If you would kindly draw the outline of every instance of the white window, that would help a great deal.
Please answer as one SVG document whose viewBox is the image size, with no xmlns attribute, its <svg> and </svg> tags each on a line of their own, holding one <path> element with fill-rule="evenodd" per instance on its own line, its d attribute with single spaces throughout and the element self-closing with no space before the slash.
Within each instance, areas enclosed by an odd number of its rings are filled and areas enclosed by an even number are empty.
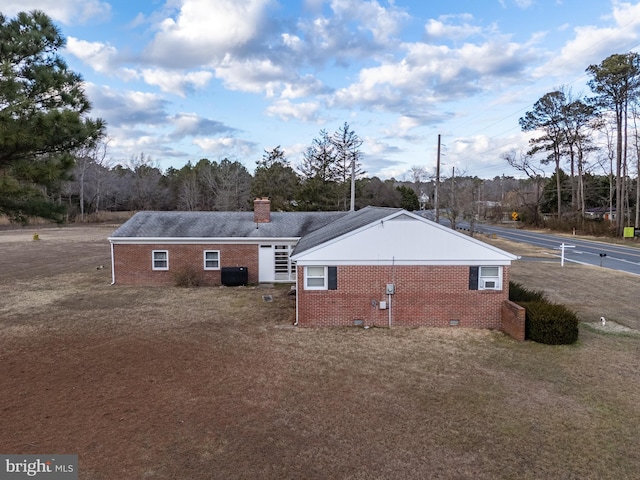
<svg viewBox="0 0 640 480">
<path fill-rule="evenodd" d="M 502 280 L 502 268 L 498 266 L 481 266 L 479 269 L 479 275 L 478 290 L 502 290 L 501 278 Z"/>
<path fill-rule="evenodd" d="M 327 267 L 321 266 L 306 266 L 305 269 L 305 289 L 310 290 L 323 290 L 327 289 Z"/>
<path fill-rule="evenodd" d="M 152 270 L 169 270 L 169 256 L 167 250 L 153 250 L 152 253 Z"/>
<path fill-rule="evenodd" d="M 310 266 L 305 268 L 304 288 L 307 290 L 338 290 L 338 272 L 336 266 Z"/>
<path fill-rule="evenodd" d="M 206 250 L 208 251 L 204 251 L 204 270 L 220 270 L 220 252 L 218 251 Z"/>
</svg>

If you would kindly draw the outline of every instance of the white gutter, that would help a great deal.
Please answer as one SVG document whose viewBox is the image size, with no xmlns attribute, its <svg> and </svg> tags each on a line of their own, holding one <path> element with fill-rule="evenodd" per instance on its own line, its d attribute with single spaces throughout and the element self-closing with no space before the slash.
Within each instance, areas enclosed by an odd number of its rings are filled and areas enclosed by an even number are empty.
<svg viewBox="0 0 640 480">
<path fill-rule="evenodd" d="M 111 263 L 112 279 L 111 285 L 115 285 L 115 270 L 114 251 L 114 246 L 113 242 L 110 242 L 111 259 Z"/>
</svg>

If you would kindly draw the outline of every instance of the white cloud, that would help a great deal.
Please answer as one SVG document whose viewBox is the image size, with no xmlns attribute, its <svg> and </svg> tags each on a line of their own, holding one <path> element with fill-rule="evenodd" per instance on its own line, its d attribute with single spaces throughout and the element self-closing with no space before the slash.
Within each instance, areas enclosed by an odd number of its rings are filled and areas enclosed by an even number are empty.
<svg viewBox="0 0 640 480">
<path fill-rule="evenodd" d="M 296 78 L 292 81 L 288 81 L 284 82 L 283 89 L 281 93 L 281 98 L 298 98 L 311 96 L 313 95 L 327 93 L 328 89 L 321 81 L 309 74 L 304 75 L 306 76 Z"/>
<path fill-rule="evenodd" d="M 55 21 L 70 25 L 78 23 L 84 23 L 90 19 L 107 19 L 111 14 L 111 7 L 109 3 L 95 0 L 3 0 L 1 7 L 2 13 L 6 16 L 13 16 L 18 13 L 23 11 L 42 10 Z"/>
<path fill-rule="evenodd" d="M 86 64 L 92 67 L 95 71 L 103 73 L 113 74 L 116 68 L 115 63 L 118 53 L 116 48 L 108 44 L 97 42 L 90 42 L 78 39 L 74 37 L 68 37 L 67 42 L 67 50 Z"/>
<path fill-rule="evenodd" d="M 118 66 L 123 61 L 116 48 L 108 44 L 97 42 L 88 42 L 69 36 L 67 50 L 96 71 L 105 74 L 118 77 L 124 80 L 142 79 L 149 85 L 158 86 L 161 91 L 175 94 L 182 97 L 189 91 L 204 88 L 213 77 L 213 73 L 209 71 L 182 72 L 177 70 L 171 71 L 164 69 L 155 69 L 149 68 L 138 70 L 134 68 Z"/>
<path fill-rule="evenodd" d="M 251 142 L 236 139 L 228 136 L 237 130 L 215 120 L 202 117 L 194 113 L 181 113 L 170 116 L 167 111 L 168 103 L 160 95 L 137 91 L 120 92 L 107 87 L 100 87 L 87 82 L 85 89 L 94 104 L 92 116 L 104 118 L 107 122 L 115 156 L 119 158 L 127 158 L 140 152 L 159 158 L 176 157 L 186 157 L 185 153 L 175 148 L 179 141 L 189 137 L 193 137 L 193 143 L 210 152 L 224 151 L 227 156 L 234 154 L 238 156 L 252 153 L 255 148 Z M 227 135 L 221 138 L 211 138 L 222 135 Z"/>
<path fill-rule="evenodd" d="M 227 157 L 231 158 L 236 157 L 245 158 L 254 154 L 256 150 L 256 145 L 252 142 L 247 141 L 232 137 L 223 137 L 219 138 L 195 138 L 193 143 L 206 152 L 216 154 L 220 157 Z"/>
<path fill-rule="evenodd" d="M 137 91 L 118 91 L 108 87 L 101 87 L 88 82 L 85 86 L 85 90 L 93 105 L 92 116 L 104 118 L 107 122 L 110 130 L 114 128 L 130 127 L 138 124 L 149 125 L 162 125 L 167 119 L 167 103 L 163 98 L 156 94 Z"/>
<path fill-rule="evenodd" d="M 272 0 L 245 0 L 241 2 L 234 0 L 183 0 L 176 18 L 167 17 L 157 25 L 158 32 L 146 52 L 157 62 L 164 65 L 190 67 L 214 62 L 230 52 L 236 51 L 248 43 L 258 35 L 263 22 L 266 8 L 270 5 Z"/>
<path fill-rule="evenodd" d="M 215 76 L 223 81 L 225 87 L 231 90 L 262 94 L 269 98 L 278 97 L 294 99 L 326 93 L 330 90 L 319 80 L 311 74 L 300 75 L 297 71 L 298 65 L 289 65 L 281 63 L 282 59 L 261 58 L 255 57 L 239 58 L 228 53 L 215 69 Z"/>
<path fill-rule="evenodd" d="M 507 81 L 521 75 L 531 54 L 528 47 L 511 42 L 504 38 L 496 37 L 481 44 L 466 43 L 458 48 L 421 43 L 405 44 L 406 56 L 399 61 L 384 63 L 376 67 L 366 68 L 360 71 L 358 81 L 347 87 L 339 90 L 333 97 L 333 102 L 337 105 L 348 107 L 359 105 L 365 108 L 379 108 L 384 110 L 403 111 L 423 110 L 437 101 L 449 101 L 491 89 L 498 90 Z"/>
<path fill-rule="evenodd" d="M 415 141 L 415 137 L 409 133 L 419 127 L 430 124 L 434 124 L 443 119 L 443 115 L 430 111 L 429 114 L 404 114 L 400 116 L 395 124 L 384 130 L 385 137 L 394 138 L 399 138 L 408 141 Z"/>
<path fill-rule="evenodd" d="M 283 146 L 283 150 L 287 159 L 291 162 L 292 165 L 297 165 L 301 160 L 309 145 L 308 143 L 297 143 Z"/>
<path fill-rule="evenodd" d="M 292 51 L 297 52 L 304 52 L 304 43 L 301 38 L 296 35 L 291 34 L 287 33 L 282 33 L 281 37 L 283 44 Z"/>
<path fill-rule="evenodd" d="M 454 167 L 461 172 L 465 172 L 469 166 L 473 165 L 478 174 L 486 178 L 490 178 L 494 175 L 503 173 L 505 169 L 505 163 L 502 159 L 502 155 L 511 151 L 526 151 L 529 147 L 528 141 L 529 137 L 528 133 L 519 132 L 513 135 L 505 137 L 493 137 L 485 135 L 476 135 L 447 141 L 446 154 L 446 162 L 448 167 Z"/>
<path fill-rule="evenodd" d="M 468 21 L 472 17 L 467 14 L 463 14 L 458 16 L 446 15 L 448 16 L 441 16 L 438 20 L 430 19 L 425 26 L 425 31 L 428 37 L 434 39 L 443 39 L 460 40 L 474 36 L 482 33 L 482 27 L 471 25 Z M 457 21 L 462 21 L 462 23 L 452 23 Z"/>
<path fill-rule="evenodd" d="M 363 140 L 363 145 L 366 145 L 367 153 L 369 155 L 377 156 L 384 155 L 391 153 L 397 153 L 400 149 L 396 146 L 391 145 L 388 143 L 384 142 L 377 138 L 373 137 L 365 137 Z"/>
<path fill-rule="evenodd" d="M 410 21 L 410 16 L 392 1 L 388 2 L 388 6 L 381 6 L 377 0 L 332 0 L 327 2 L 332 12 L 323 15 L 321 9 L 312 9 L 316 16 L 299 20 L 297 27 L 299 31 L 296 37 L 303 40 L 304 50 L 294 43 L 296 39 L 288 37 L 282 39 L 283 45 L 287 46 L 290 53 L 305 53 L 296 59 L 300 62 L 317 66 L 333 63 L 348 68 L 354 61 L 359 63 L 362 59 L 373 58 L 379 54 L 383 54 L 396 46 L 398 37 L 404 23 Z"/>
<path fill-rule="evenodd" d="M 169 136 L 174 140 L 180 139 L 187 136 L 200 137 L 234 132 L 236 130 L 231 128 L 220 122 L 213 120 L 204 118 L 194 113 L 180 113 L 169 119 L 175 128 L 174 132 Z"/>
<path fill-rule="evenodd" d="M 614 2 L 612 13 L 609 18 L 613 20 L 613 25 L 605 27 L 589 26 L 582 26 L 574 28 L 575 36 L 564 45 L 559 54 L 554 52 L 551 60 L 537 69 L 534 74 L 538 77 L 555 76 L 565 77 L 583 71 L 591 64 L 597 64 L 612 53 L 625 53 L 632 47 L 636 45 L 640 37 L 640 3 L 634 4 L 623 2 Z"/>
<path fill-rule="evenodd" d="M 389 8 L 384 8 L 375 0 L 368 1 L 358 0 L 331 0 L 331 7 L 335 14 L 342 18 L 351 21 L 356 20 L 360 22 L 361 28 L 371 33 L 375 41 L 379 43 L 384 43 L 397 34 L 403 22 L 409 20 L 409 15 L 403 10 L 397 7 L 391 2 Z"/>
<path fill-rule="evenodd" d="M 318 111 L 320 107 L 319 103 L 313 102 L 292 103 L 288 100 L 284 99 L 275 102 L 266 109 L 266 114 L 270 116 L 276 116 L 283 120 L 295 119 L 306 122 L 318 121 Z"/>
<path fill-rule="evenodd" d="M 179 96 L 184 97 L 187 91 L 195 89 L 200 89 L 207 85 L 213 76 L 212 72 L 206 71 L 188 72 L 184 73 L 179 71 L 169 71 L 162 69 L 142 69 L 141 74 L 145 82 L 150 85 L 155 85 L 159 87 L 161 91 L 175 94 Z"/>
</svg>

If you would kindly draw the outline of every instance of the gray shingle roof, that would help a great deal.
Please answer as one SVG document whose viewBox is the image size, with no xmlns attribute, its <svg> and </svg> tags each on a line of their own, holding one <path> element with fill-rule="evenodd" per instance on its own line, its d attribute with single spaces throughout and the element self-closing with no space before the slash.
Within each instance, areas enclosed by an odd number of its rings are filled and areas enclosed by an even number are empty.
<svg viewBox="0 0 640 480">
<path fill-rule="evenodd" d="M 315 247 L 350 232 L 385 218 L 403 209 L 397 208 L 392 208 L 368 206 L 358 211 L 350 212 L 342 217 L 305 235 L 297 244 L 291 254 L 294 255 Z"/>
<path fill-rule="evenodd" d="M 253 212 L 172 212 L 144 211 L 137 213 L 112 234 L 111 238 L 250 238 L 282 238 L 301 237 L 347 215 L 347 212 L 271 212 L 271 222 L 255 224 Z"/>
</svg>

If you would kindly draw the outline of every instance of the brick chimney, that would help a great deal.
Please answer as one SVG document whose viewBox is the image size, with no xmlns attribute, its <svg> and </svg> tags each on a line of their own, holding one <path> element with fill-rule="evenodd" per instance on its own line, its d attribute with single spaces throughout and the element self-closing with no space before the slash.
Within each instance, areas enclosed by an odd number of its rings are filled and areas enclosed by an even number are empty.
<svg viewBox="0 0 640 480">
<path fill-rule="evenodd" d="M 267 198 L 256 198 L 254 201 L 254 223 L 270 223 L 270 200 Z"/>
</svg>

